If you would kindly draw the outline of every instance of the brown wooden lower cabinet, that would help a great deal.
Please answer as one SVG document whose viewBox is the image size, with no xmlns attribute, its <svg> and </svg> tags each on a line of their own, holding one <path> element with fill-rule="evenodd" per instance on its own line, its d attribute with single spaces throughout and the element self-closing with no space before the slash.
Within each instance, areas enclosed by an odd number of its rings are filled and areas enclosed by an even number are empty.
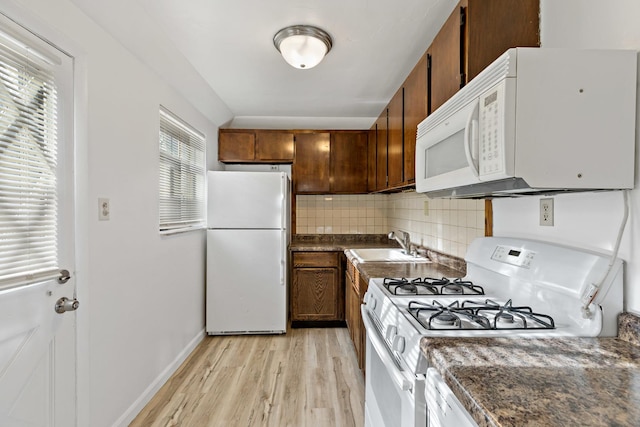
<svg viewBox="0 0 640 427">
<path fill-rule="evenodd" d="M 293 263 L 290 300 L 291 304 L 291 322 L 344 322 L 344 284 L 342 280 L 341 256 L 344 255 L 340 252 L 294 252 L 292 256 Z"/>
<path fill-rule="evenodd" d="M 362 319 L 360 308 L 367 288 L 367 281 L 361 277 L 357 269 L 351 262 L 347 261 L 345 277 L 345 291 L 346 295 L 345 304 L 345 317 L 350 336 L 354 345 L 359 367 L 364 373 L 365 369 L 366 341 L 366 333 Z"/>
</svg>

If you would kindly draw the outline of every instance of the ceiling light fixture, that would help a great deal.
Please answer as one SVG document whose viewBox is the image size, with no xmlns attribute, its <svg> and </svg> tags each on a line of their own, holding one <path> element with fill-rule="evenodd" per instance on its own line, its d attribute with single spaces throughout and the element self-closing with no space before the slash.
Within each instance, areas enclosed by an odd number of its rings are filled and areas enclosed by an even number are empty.
<svg viewBox="0 0 640 427">
<path fill-rule="evenodd" d="M 274 35 L 273 42 L 276 48 L 280 52 L 287 63 L 296 68 L 301 69 L 307 69 L 312 68 L 321 62 L 324 57 L 332 48 L 332 40 L 329 34 L 320 28 L 306 25 L 294 25 L 280 30 Z"/>
</svg>

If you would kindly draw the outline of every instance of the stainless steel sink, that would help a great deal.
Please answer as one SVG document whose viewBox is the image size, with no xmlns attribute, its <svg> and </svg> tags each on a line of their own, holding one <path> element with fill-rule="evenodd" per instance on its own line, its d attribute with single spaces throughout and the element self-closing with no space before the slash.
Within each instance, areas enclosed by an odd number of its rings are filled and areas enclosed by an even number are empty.
<svg viewBox="0 0 640 427">
<path fill-rule="evenodd" d="M 365 248 L 363 249 L 351 249 L 351 252 L 360 263 L 367 262 L 432 262 L 428 258 L 405 254 L 401 248 Z"/>
</svg>

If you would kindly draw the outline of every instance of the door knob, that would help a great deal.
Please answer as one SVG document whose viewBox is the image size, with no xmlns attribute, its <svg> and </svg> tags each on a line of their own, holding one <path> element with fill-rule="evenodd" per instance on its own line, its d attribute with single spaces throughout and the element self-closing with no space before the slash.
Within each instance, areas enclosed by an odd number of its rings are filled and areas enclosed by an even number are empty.
<svg viewBox="0 0 640 427">
<path fill-rule="evenodd" d="M 60 314 L 64 313 L 68 311 L 74 311 L 78 309 L 79 305 L 79 301 L 76 299 L 70 299 L 63 297 L 56 302 L 55 307 L 55 311 Z"/>
</svg>

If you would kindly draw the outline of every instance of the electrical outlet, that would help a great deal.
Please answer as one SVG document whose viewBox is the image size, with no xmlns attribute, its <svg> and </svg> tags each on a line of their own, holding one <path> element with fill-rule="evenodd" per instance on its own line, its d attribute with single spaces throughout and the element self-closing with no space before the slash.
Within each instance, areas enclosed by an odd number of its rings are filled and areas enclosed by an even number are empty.
<svg viewBox="0 0 640 427">
<path fill-rule="evenodd" d="M 545 198 L 540 200 L 540 226 L 554 226 L 554 209 L 553 198 Z"/>
<path fill-rule="evenodd" d="M 98 200 L 98 204 L 99 212 L 98 219 L 101 221 L 109 220 L 110 218 L 110 202 L 108 198 L 99 198 Z"/>
</svg>

